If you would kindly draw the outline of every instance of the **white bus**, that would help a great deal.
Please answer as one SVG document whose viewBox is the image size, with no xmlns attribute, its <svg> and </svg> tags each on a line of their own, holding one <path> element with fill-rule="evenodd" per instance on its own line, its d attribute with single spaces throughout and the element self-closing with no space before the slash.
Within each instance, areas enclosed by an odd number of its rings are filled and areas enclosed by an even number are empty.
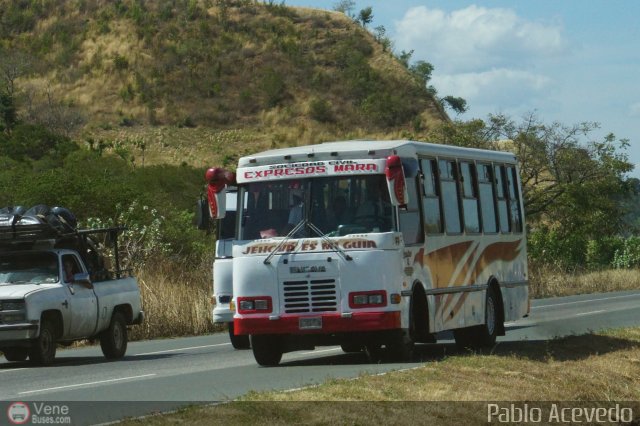
<svg viewBox="0 0 640 426">
<path fill-rule="evenodd" d="M 278 365 L 284 352 L 338 344 L 347 352 L 365 351 L 374 358 L 385 351 L 396 358 L 408 357 L 415 342 L 434 342 L 436 333 L 453 329 L 457 345 L 475 348 L 494 344 L 497 335 L 505 335 L 504 323 L 524 317 L 529 313 L 526 243 L 522 198 L 516 159 L 512 153 L 464 148 L 402 140 L 398 141 L 346 141 L 268 151 L 239 159 L 236 177 L 238 189 L 237 224 L 232 250 L 233 300 L 235 305 L 234 334 L 249 337 L 256 361 L 263 366 Z M 209 198 L 213 215 L 224 216 L 224 206 L 215 206 L 224 191 L 223 186 L 211 180 Z"/>
</svg>

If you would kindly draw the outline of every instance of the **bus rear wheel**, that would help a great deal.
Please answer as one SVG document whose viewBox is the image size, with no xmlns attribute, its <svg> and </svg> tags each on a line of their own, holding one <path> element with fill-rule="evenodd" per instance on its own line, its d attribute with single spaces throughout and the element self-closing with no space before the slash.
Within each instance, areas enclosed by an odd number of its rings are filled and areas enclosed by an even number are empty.
<svg viewBox="0 0 640 426">
<path fill-rule="evenodd" d="M 494 345 L 496 341 L 498 326 L 498 301 L 494 289 L 490 287 L 486 291 L 485 312 L 485 319 L 484 324 L 477 326 L 463 328 L 454 330 L 454 338 L 459 349 L 480 349 L 490 347 Z"/>
<path fill-rule="evenodd" d="M 282 358 L 283 352 L 282 341 L 280 337 L 276 335 L 251 335 L 250 344 L 253 351 L 254 357 L 257 363 L 262 366 L 277 366 Z"/>
<path fill-rule="evenodd" d="M 498 317 L 499 319 L 498 310 L 499 305 L 494 288 L 490 286 L 487 290 L 485 308 L 485 323 L 479 327 L 479 332 L 477 336 L 477 343 L 478 347 L 489 347 L 494 345 L 496 341 L 498 326 Z"/>
</svg>

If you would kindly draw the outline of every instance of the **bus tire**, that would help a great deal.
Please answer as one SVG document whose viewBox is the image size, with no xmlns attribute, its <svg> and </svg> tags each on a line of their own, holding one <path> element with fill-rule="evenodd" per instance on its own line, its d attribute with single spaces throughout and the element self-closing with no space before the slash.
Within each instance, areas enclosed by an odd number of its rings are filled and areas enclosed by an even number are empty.
<svg viewBox="0 0 640 426">
<path fill-rule="evenodd" d="M 257 363 L 262 366 L 277 366 L 282 358 L 283 352 L 282 343 L 279 336 L 269 335 L 251 335 L 250 342 L 254 357 Z"/>
<path fill-rule="evenodd" d="M 456 345 L 460 350 L 475 350 L 493 346 L 495 344 L 498 331 L 498 301 L 494 290 L 491 286 L 486 290 L 485 312 L 485 316 L 484 324 L 477 326 L 455 329 L 454 334 Z"/>
<path fill-rule="evenodd" d="M 498 331 L 498 321 L 499 315 L 498 310 L 499 304 L 497 296 L 493 287 L 489 286 L 486 292 L 485 313 L 485 320 L 484 324 L 478 327 L 478 332 L 476 336 L 476 344 L 478 348 L 483 348 L 492 346 L 495 344 Z"/>
<path fill-rule="evenodd" d="M 229 337 L 233 348 L 237 350 L 243 350 L 250 349 L 251 345 L 250 344 L 249 335 L 234 335 L 234 327 L 233 322 L 229 322 L 228 327 Z"/>
</svg>

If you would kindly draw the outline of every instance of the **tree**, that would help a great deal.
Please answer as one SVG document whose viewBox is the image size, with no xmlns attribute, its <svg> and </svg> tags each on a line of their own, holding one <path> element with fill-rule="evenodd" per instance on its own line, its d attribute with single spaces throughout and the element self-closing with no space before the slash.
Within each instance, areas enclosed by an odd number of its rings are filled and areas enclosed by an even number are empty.
<svg viewBox="0 0 640 426">
<path fill-rule="evenodd" d="M 444 106 L 447 106 L 456 112 L 456 113 L 461 114 L 468 110 L 467 102 L 464 98 L 451 96 L 446 96 L 441 100 Z"/>
<path fill-rule="evenodd" d="M 16 87 L 15 83 L 17 79 L 27 74 L 27 72 L 32 66 L 32 62 L 29 56 L 19 51 L 0 49 L 0 80 L 2 85 L 0 92 L 4 92 L 14 99 L 16 92 Z"/>
<path fill-rule="evenodd" d="M 15 104 L 13 97 L 6 93 L 0 92 L 0 131 L 4 131 L 10 133 L 13 128 L 17 122 L 17 116 Z"/>
<path fill-rule="evenodd" d="M 414 52 L 413 48 L 412 50 L 408 51 L 409 52 L 402 50 L 400 54 L 397 55 L 397 58 L 400 62 L 402 64 L 408 69 L 409 69 L 409 62 Z"/>
<path fill-rule="evenodd" d="M 355 6 L 355 0 L 341 0 L 334 4 L 333 9 L 336 11 L 343 13 L 348 16 L 352 18 L 352 11 L 354 10 Z"/>
<path fill-rule="evenodd" d="M 372 7 L 366 7 L 359 12 L 357 20 L 361 23 L 362 26 L 366 28 L 367 25 L 372 22 L 374 17 L 372 11 Z"/>
<path fill-rule="evenodd" d="M 382 25 L 380 25 L 374 28 L 374 38 L 382 45 L 383 49 L 383 51 L 386 51 L 391 48 L 392 43 L 390 39 L 386 36 L 386 28 Z"/>
<path fill-rule="evenodd" d="M 431 63 L 421 60 L 419 60 L 409 67 L 410 72 L 425 86 L 427 85 L 431 78 L 434 67 Z"/>
</svg>

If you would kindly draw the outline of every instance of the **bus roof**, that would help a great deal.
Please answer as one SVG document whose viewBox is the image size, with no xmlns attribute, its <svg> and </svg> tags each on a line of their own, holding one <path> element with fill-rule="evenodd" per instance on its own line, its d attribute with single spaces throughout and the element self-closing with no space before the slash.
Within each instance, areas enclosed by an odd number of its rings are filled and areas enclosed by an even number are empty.
<svg viewBox="0 0 640 426">
<path fill-rule="evenodd" d="M 374 140 L 353 140 L 349 141 L 342 141 L 270 150 L 239 158 L 238 167 L 248 167 L 273 164 L 320 160 L 347 159 L 384 158 L 390 155 L 411 156 L 437 156 L 512 163 L 517 162 L 514 154 L 510 152 L 488 150 L 472 148 L 467 148 L 406 140 L 390 140 L 386 141 Z"/>
</svg>

